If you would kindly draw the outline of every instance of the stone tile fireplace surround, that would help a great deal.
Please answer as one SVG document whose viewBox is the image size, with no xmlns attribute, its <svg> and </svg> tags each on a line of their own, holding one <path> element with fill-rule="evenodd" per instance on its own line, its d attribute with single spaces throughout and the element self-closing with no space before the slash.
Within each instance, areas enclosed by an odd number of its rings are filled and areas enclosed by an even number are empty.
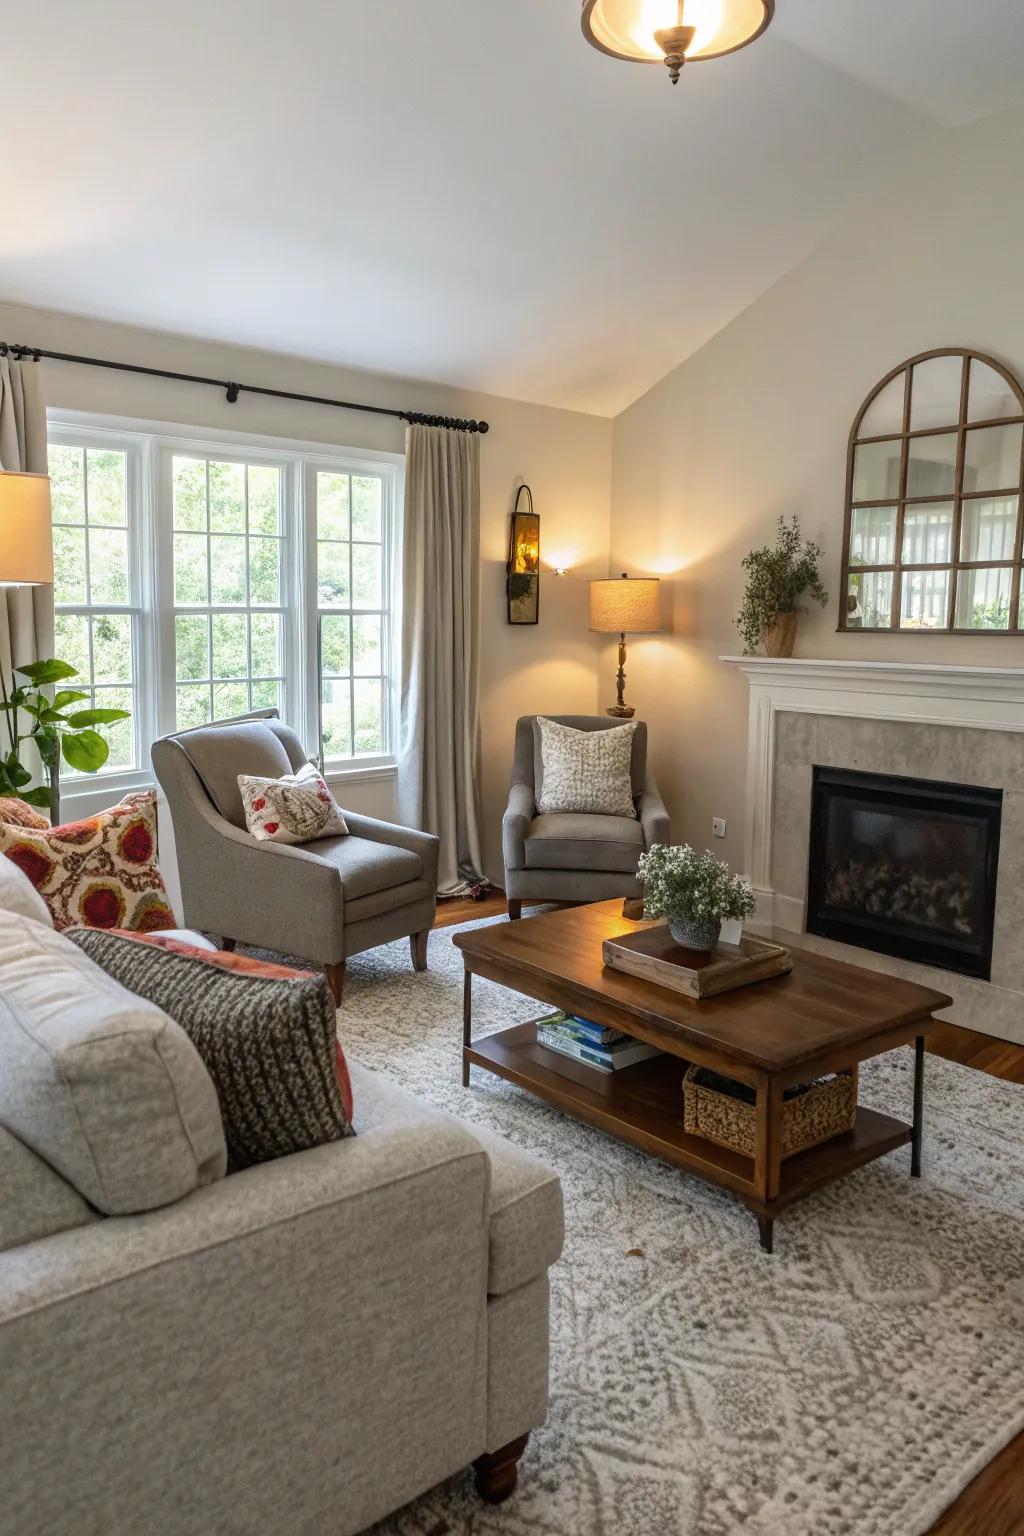
<svg viewBox="0 0 1024 1536">
<path fill-rule="evenodd" d="M 895 663 L 723 657 L 744 672 L 750 685 L 745 842 L 745 868 L 760 902 L 753 927 L 773 927 L 799 937 L 805 947 L 942 988 L 956 999 L 946 1018 L 968 1027 L 1024 1044 L 1024 670 Z M 836 942 L 804 932 L 814 766 L 979 786 L 1003 791 L 991 974 L 986 981 Z"/>
</svg>

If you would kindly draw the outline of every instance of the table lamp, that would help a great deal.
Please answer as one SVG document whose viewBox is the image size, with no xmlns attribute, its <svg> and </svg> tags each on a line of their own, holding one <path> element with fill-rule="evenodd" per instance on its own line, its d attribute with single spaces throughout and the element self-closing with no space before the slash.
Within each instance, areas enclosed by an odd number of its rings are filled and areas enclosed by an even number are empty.
<svg viewBox="0 0 1024 1536">
<path fill-rule="evenodd" d="M 590 630 L 596 633 L 619 633 L 617 688 L 617 704 L 605 710 L 608 715 L 625 719 L 633 718 L 636 710 L 624 702 L 626 647 L 626 634 L 656 632 L 662 629 L 660 614 L 660 581 L 656 578 L 630 578 L 624 571 L 620 579 L 603 579 L 590 582 Z"/>
<path fill-rule="evenodd" d="M 53 579 L 50 479 L 44 474 L 0 471 L 0 586 L 51 584 Z"/>
</svg>

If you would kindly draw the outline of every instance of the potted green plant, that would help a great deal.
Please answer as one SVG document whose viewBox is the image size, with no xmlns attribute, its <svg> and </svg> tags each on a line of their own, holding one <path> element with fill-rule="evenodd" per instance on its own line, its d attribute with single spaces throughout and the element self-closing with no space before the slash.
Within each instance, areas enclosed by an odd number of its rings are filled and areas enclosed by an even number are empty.
<svg viewBox="0 0 1024 1536">
<path fill-rule="evenodd" d="M 51 699 L 46 691 L 53 685 L 78 676 L 76 669 L 60 659 L 47 659 L 13 669 L 15 677 L 25 678 L 29 686 L 17 683 L 9 693 L 0 667 L 0 714 L 6 717 L 9 749 L 0 759 L 0 797 L 17 797 L 35 806 L 49 810 L 53 826 L 59 823 L 61 757 L 73 768 L 82 772 L 97 772 L 109 757 L 109 744 L 95 728 L 130 718 L 127 710 L 108 708 L 73 709 L 75 705 L 89 699 L 88 693 L 75 689 L 60 689 Z M 33 773 L 23 760 L 23 746 L 26 742 L 35 747 L 49 783 L 30 789 Z M 22 721 L 30 727 L 22 732 Z"/>
<path fill-rule="evenodd" d="M 644 918 L 649 919 L 665 917 L 674 941 L 682 947 L 700 952 L 711 952 L 717 944 L 723 919 L 741 920 L 755 912 L 756 898 L 748 881 L 730 871 L 729 866 L 709 851 L 699 854 L 690 845 L 674 846 L 655 844 L 639 859 L 638 876 L 644 887 Z"/>
<path fill-rule="evenodd" d="M 794 515 L 789 522 L 779 516 L 775 544 L 751 551 L 741 562 L 747 574 L 747 583 L 740 612 L 735 622 L 744 640 L 744 654 L 754 654 L 762 644 L 766 655 L 776 657 L 793 655 L 799 615 L 798 601 L 805 594 L 823 606 L 828 603 L 828 594 L 823 585 L 817 565 L 824 552 L 819 546 L 802 537 L 798 516 Z"/>
</svg>

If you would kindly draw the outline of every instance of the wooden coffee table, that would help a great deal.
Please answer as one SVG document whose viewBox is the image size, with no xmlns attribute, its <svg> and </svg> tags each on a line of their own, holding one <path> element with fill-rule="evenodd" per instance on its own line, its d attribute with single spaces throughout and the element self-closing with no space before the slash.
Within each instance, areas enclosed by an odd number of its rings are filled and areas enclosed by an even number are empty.
<svg viewBox="0 0 1024 1536">
<path fill-rule="evenodd" d="M 459 933 L 453 937 L 464 958 L 463 1083 L 474 1064 L 521 1086 L 570 1114 L 735 1193 L 757 1215 L 762 1248 L 772 1252 L 774 1219 L 780 1210 L 815 1189 L 908 1143 L 912 1146 L 912 1176 L 920 1177 L 924 1046 L 935 1013 L 953 1000 L 936 990 L 794 948 L 792 973 L 698 1002 L 602 965 L 602 942 L 645 926 L 623 918 L 621 899 Z M 860 1106 L 854 1130 L 784 1160 L 781 1155 L 781 1115 L 784 1090 L 791 1085 L 843 1069 L 911 1042 L 916 1046 L 911 1124 Z M 535 1021 L 472 1040 L 472 976 L 480 975 L 549 1006 L 563 1008 L 657 1046 L 666 1054 L 609 1075 L 537 1045 Z M 682 1077 L 688 1062 L 707 1066 L 755 1089 L 757 1119 L 756 1154 L 752 1159 L 683 1130 Z"/>
</svg>

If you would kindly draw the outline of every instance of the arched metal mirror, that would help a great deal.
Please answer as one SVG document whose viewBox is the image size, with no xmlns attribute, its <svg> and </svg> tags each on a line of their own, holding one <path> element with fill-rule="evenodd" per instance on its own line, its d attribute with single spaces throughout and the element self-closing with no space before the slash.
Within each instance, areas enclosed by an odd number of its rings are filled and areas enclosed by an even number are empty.
<svg viewBox="0 0 1024 1536">
<path fill-rule="evenodd" d="M 944 349 L 915 356 L 892 371 L 869 395 L 854 421 L 849 448 L 839 629 L 880 633 L 1021 632 L 1024 628 L 1021 599 L 1022 541 L 1021 489 L 1024 478 L 1024 390 L 1014 375 L 991 357 L 963 349 Z"/>
</svg>

